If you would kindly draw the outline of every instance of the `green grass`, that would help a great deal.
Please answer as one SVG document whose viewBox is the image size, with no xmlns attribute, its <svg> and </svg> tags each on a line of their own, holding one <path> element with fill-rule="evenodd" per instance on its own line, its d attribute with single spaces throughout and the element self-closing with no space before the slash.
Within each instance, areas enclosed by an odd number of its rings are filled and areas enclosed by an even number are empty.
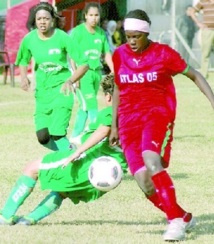
<svg viewBox="0 0 214 244">
<path fill-rule="evenodd" d="M 166 223 L 163 214 L 152 206 L 144 197 L 137 185 L 130 175 L 127 175 L 118 188 L 92 203 L 75 205 L 66 200 L 58 211 L 35 226 L 31 227 L 19 226 L 0 226 L 0 243 L 53 243 L 96 244 L 100 243 L 107 244 L 115 243 L 122 244 L 153 244 L 163 243 L 162 234 L 166 227 Z M 205 97 L 191 81 L 182 76 L 176 76 L 175 80 L 178 96 L 178 107 L 171 161 L 169 171 L 174 181 L 177 191 L 178 202 L 187 210 L 193 213 L 197 219 L 197 225 L 194 231 L 187 236 L 185 243 L 213 244 L 214 234 L 214 212 L 213 208 L 214 198 L 213 194 L 214 156 L 213 152 L 214 138 L 214 114 L 210 104 Z M 1 81 L 0 86 L 0 183 L 1 187 L 0 194 L 0 206 L 3 206 L 8 193 L 17 178 L 21 173 L 26 163 L 43 155 L 49 151 L 38 144 L 35 134 L 33 117 L 34 107 L 33 92 L 27 93 L 20 89 L 17 81 L 14 89 L 8 83 L 5 87 Z M 33 193 L 20 209 L 18 214 L 23 214 L 33 209 L 38 202 L 45 196 L 47 192 L 41 192 L 38 184 Z M 209 82 L 214 87 L 213 74 Z M 73 121 L 72 117 L 71 126 Z"/>
</svg>

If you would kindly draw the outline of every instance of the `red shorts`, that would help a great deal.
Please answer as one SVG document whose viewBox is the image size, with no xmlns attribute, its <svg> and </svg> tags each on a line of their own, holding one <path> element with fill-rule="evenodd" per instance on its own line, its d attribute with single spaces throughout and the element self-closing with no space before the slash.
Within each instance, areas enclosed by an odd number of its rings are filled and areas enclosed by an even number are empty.
<svg viewBox="0 0 214 244">
<path fill-rule="evenodd" d="M 137 171 L 145 165 L 143 160 L 142 153 L 147 150 L 154 151 L 162 157 L 164 163 L 164 167 L 168 167 L 170 158 L 171 148 L 171 143 L 173 139 L 173 130 L 174 124 L 173 124 L 167 111 L 162 107 L 151 110 L 148 114 L 144 115 L 140 112 L 127 115 L 123 114 L 119 114 L 119 135 L 121 144 L 131 172 L 134 175 L 136 171 Z"/>
</svg>

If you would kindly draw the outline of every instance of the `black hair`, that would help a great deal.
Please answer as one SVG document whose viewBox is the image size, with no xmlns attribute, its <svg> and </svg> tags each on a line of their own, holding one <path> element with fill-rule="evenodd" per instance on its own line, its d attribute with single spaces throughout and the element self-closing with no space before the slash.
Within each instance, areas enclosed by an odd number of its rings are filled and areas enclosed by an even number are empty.
<svg viewBox="0 0 214 244">
<path fill-rule="evenodd" d="M 149 17 L 146 12 L 140 9 L 135 9 L 137 10 L 133 10 L 127 13 L 125 17 L 125 19 L 128 18 L 133 18 L 146 21 L 151 25 L 151 21 Z"/>
<path fill-rule="evenodd" d="M 114 85 L 114 74 L 110 74 L 106 76 L 102 79 L 101 84 L 101 86 L 103 90 L 104 94 L 110 93 L 108 94 L 113 95 Z"/>
<path fill-rule="evenodd" d="M 42 2 L 38 4 L 34 7 L 34 12 L 36 16 L 36 13 L 40 10 L 45 10 L 49 12 L 51 14 L 52 18 L 55 18 L 59 16 L 57 15 L 53 6 L 47 2 Z"/>
<path fill-rule="evenodd" d="M 58 29 L 59 25 L 59 20 L 60 16 L 56 13 L 54 7 L 50 4 L 47 2 L 42 2 L 32 7 L 30 10 L 28 18 L 26 25 L 26 26 L 29 31 L 36 28 L 36 23 L 35 19 L 36 17 L 36 13 L 40 10 L 45 10 L 49 12 L 53 19 L 54 17 L 55 21 L 55 25 Z"/>
<path fill-rule="evenodd" d="M 90 2 L 86 4 L 84 10 L 83 9 L 83 14 L 87 14 L 90 8 L 97 8 L 101 16 L 101 7 L 99 3 L 95 2 Z"/>
</svg>

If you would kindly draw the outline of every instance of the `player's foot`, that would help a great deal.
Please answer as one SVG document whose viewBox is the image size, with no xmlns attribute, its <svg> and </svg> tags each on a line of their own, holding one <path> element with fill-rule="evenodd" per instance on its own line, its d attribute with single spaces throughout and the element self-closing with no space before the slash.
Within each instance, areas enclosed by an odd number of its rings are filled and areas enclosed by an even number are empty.
<svg viewBox="0 0 214 244">
<path fill-rule="evenodd" d="M 10 217 L 12 218 L 6 219 L 1 213 L 0 216 L 0 225 L 14 225 L 16 222 L 15 217 Z"/>
<path fill-rule="evenodd" d="M 190 232 L 191 229 L 196 225 L 196 221 L 194 217 L 193 216 L 189 222 L 185 222 L 182 218 L 176 218 L 170 221 L 169 225 L 168 225 L 167 229 L 164 234 L 163 237 L 165 241 L 180 241 L 185 239 L 185 232 Z"/>
<path fill-rule="evenodd" d="M 24 225 L 28 226 L 37 224 L 35 223 L 37 222 L 33 219 L 29 218 L 25 216 L 22 217 L 21 217 L 17 220 L 16 224 Z"/>
</svg>

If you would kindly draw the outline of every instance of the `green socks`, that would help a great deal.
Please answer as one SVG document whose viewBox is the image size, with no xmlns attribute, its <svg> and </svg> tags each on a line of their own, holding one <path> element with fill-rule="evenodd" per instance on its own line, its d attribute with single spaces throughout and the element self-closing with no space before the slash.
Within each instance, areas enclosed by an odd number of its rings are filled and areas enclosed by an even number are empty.
<svg viewBox="0 0 214 244">
<path fill-rule="evenodd" d="M 90 109 L 92 110 L 88 110 L 88 115 L 89 123 L 92 122 L 94 122 L 95 121 L 97 117 L 98 111 L 97 109 Z"/>
<path fill-rule="evenodd" d="M 95 121 L 97 117 L 98 111 L 97 109 L 93 109 L 86 111 L 81 110 L 83 109 L 79 109 L 77 114 L 75 123 L 74 128 L 72 132 L 72 133 L 71 137 L 73 138 L 78 136 L 84 131 L 87 118 L 89 119 L 89 123 Z"/>
<path fill-rule="evenodd" d="M 15 215 L 15 214 L 20 206 L 24 203 L 25 199 L 29 196 L 36 183 L 37 182 L 33 179 L 27 176 L 23 175 L 18 179 L 9 196 L 1 212 L 2 216 L 8 219 Z M 37 222 L 42 219 L 49 215 L 60 207 L 63 200 L 63 198 L 56 192 L 51 192 L 30 214 L 25 217 L 35 220 Z"/>
<path fill-rule="evenodd" d="M 79 109 L 77 113 L 75 122 L 71 137 L 74 138 L 72 137 L 76 137 L 81 134 L 82 131 L 84 130 L 88 114 L 87 111 L 83 111 L 82 109 Z"/>
<path fill-rule="evenodd" d="M 57 140 L 54 141 L 59 151 L 68 150 L 70 145 L 70 143 L 68 139 L 66 138 L 68 137 L 62 137 L 61 139 Z"/>
<path fill-rule="evenodd" d="M 58 149 L 56 142 L 51 138 L 47 144 L 43 144 L 43 146 L 51 150 L 55 151 L 59 150 Z"/>
<path fill-rule="evenodd" d="M 35 181 L 33 178 L 23 175 L 18 179 L 9 196 L 1 212 L 2 215 L 7 219 L 11 218 L 16 212 L 21 205 L 22 205 L 25 200 L 30 194 L 36 183 L 36 179 Z"/>
<path fill-rule="evenodd" d="M 56 192 L 52 192 L 48 195 L 47 195 L 45 199 L 29 214 L 24 217 L 31 219 L 32 219 L 36 222 L 37 222 L 42 219 L 49 215 L 55 211 L 60 207 L 63 200 L 63 198 Z"/>
<path fill-rule="evenodd" d="M 66 138 L 68 137 L 62 137 L 62 138 L 58 140 L 54 140 L 51 138 L 48 143 L 44 145 L 47 148 L 53 151 L 64 150 L 65 150 L 69 149 L 70 143 L 68 139 Z"/>
</svg>

